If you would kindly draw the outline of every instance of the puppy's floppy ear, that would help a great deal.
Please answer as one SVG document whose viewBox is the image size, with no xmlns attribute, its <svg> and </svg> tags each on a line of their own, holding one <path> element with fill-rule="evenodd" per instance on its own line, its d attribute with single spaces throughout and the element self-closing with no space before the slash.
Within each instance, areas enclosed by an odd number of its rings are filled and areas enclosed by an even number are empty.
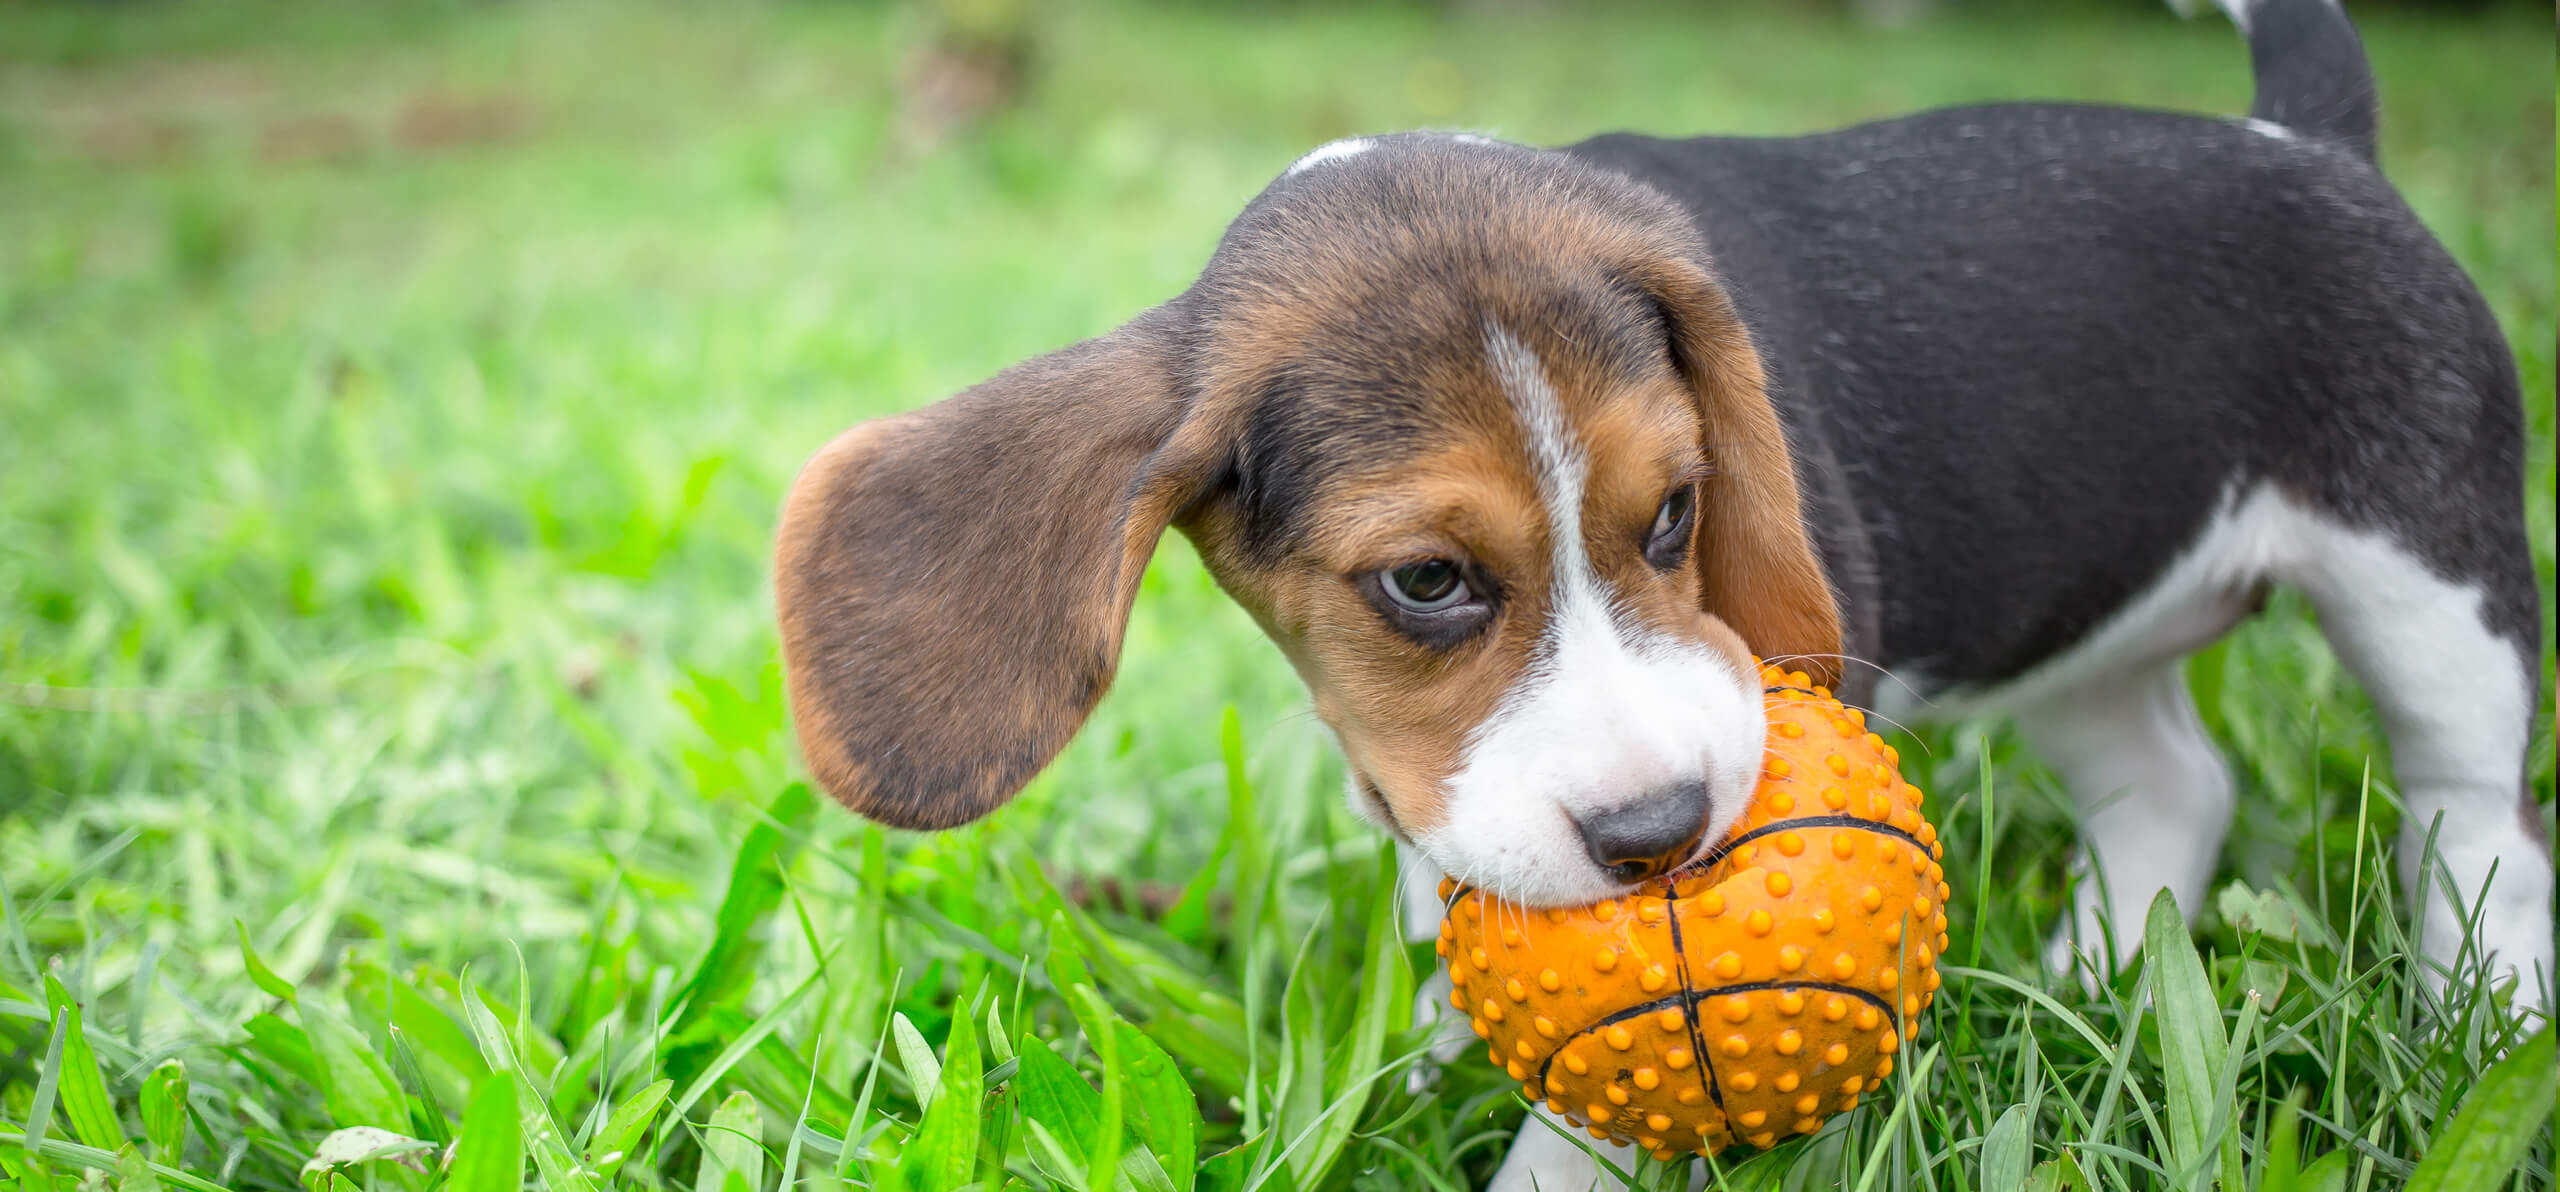
<svg viewBox="0 0 2560 1192">
<path fill-rule="evenodd" d="M 978 819 L 1005 803 L 1062 748 L 1110 683 L 1141 572 L 1169 520 L 1198 494 L 1224 449 L 1224 436 L 1194 420 L 1176 359 L 1174 318 L 1162 307 L 1112 333 L 1020 364 L 942 403 L 846 430 L 807 463 L 787 496 L 777 540 L 776 599 L 792 708 L 802 749 L 821 785 L 855 811 L 891 826 L 938 830 Z"/>
<path fill-rule="evenodd" d="M 1768 394 L 1762 362 L 1729 296 L 1706 269 L 1680 256 L 1652 258 L 1637 270 L 1638 279 L 1664 308 L 1676 361 L 1698 399 L 1711 473 L 1700 495 L 1698 541 L 1693 553 L 1702 581 L 1702 605 L 1733 628 L 1753 652 L 1766 659 L 1785 659 L 1826 683 L 1837 683 L 1842 639 L 1836 602 L 1804 520 L 1792 455 L 1783 426 Z"/>
</svg>

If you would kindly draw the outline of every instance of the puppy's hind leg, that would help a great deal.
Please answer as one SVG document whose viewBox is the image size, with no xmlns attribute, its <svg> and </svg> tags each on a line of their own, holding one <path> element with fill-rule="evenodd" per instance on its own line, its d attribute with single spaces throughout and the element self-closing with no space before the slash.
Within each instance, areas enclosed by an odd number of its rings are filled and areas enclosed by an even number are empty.
<svg viewBox="0 0 2560 1192">
<path fill-rule="evenodd" d="M 2368 693 L 2388 736 L 2405 812 L 2397 856 L 2406 891 L 2419 909 L 2420 947 L 2439 982 L 2457 971 L 2467 942 L 2494 982 L 2516 979 L 2516 1003 L 2552 1010 L 2554 976 L 2553 867 L 2539 809 L 2524 782 L 2525 759 L 2535 716 L 2538 648 L 2530 617 L 2494 616 L 2493 608 L 2538 607 L 2527 544 L 2519 537 L 2504 552 L 2484 552 L 2479 574 L 2467 579 L 2448 578 L 2383 533 L 2330 526 L 2293 579 L 2318 607 L 2325 636 Z M 2431 831 L 2439 871 L 2420 873 Z M 2498 623 L 2519 620 L 2528 628 L 2501 632 Z"/>
<path fill-rule="evenodd" d="M 2231 822 L 2234 804 L 2233 785 L 2224 760 L 2203 727 L 2176 658 L 2084 680 L 2037 700 L 2015 718 L 2032 749 L 2060 774 L 2078 809 L 2082 840 L 2074 912 L 2053 938 L 2047 961 L 2055 971 L 2068 972 L 2087 962 L 2102 977 L 2109 962 L 2123 963 L 2138 949 L 2149 904 L 2161 889 L 2170 890 L 2190 920 L 2200 906 Z"/>
</svg>

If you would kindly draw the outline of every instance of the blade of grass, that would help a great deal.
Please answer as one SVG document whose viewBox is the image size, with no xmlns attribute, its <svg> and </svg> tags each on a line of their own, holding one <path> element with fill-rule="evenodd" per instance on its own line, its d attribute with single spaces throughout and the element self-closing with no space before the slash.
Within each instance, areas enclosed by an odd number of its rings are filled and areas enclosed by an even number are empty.
<svg viewBox="0 0 2560 1192">
<path fill-rule="evenodd" d="M 730 1094 L 714 1111 L 704 1133 L 694 1192 L 727 1192 L 733 1182 L 746 1189 L 762 1189 L 764 1154 L 761 1143 L 762 1116 L 754 1096 L 744 1092 Z"/>
<path fill-rule="evenodd" d="M 145 1080 L 138 1098 L 140 1115 L 153 1160 L 166 1164 L 175 1164 L 183 1157 L 186 1131 L 186 1112 L 189 1083 L 184 1064 L 175 1058 L 160 1063 Z"/>
<path fill-rule="evenodd" d="M 2435 1139 L 2406 1186 L 2407 1192 L 2462 1192 L 2493 1187 L 2506 1179 L 2518 1166 L 2540 1132 L 2550 1128 L 2556 1094 L 2560 1094 L 2560 1062 L 2555 1062 L 2555 1027 L 2547 1025 L 2522 1046 L 2485 1073 L 2449 1126 Z"/>
<path fill-rule="evenodd" d="M 2191 1175 L 2202 1170 L 2211 1157 L 2207 1150 L 2218 1115 L 2216 1096 L 2228 1047 L 2217 1000 L 2172 893 L 2164 889 L 2155 897 L 2146 918 L 2144 939 L 2145 969 L 2152 991 L 2153 1010 L 2159 1029 L 2172 1170 Z"/>
<path fill-rule="evenodd" d="M 55 1016 L 58 1053 L 49 1045 L 47 1080 L 53 1080 L 66 1119 L 75 1138 L 92 1147 L 113 1152 L 127 1142 L 93 1050 L 87 1038 L 80 1009 L 61 982 L 50 972 L 43 979 L 48 1004 Z"/>
<path fill-rule="evenodd" d="M 1980 1186 L 1986 1190 L 2024 1187 L 2033 1157 L 2033 1142 L 2030 1134 L 2031 1120 L 2027 1107 L 2023 1104 L 2011 1106 L 2000 1115 L 1984 1138 L 1980 1163 Z"/>
<path fill-rule="evenodd" d="M 517 1085 L 511 1073 L 499 1070 L 482 1080 L 468 1103 L 448 1174 L 447 1187 L 453 1192 L 521 1192 L 526 1151 L 519 1114 Z"/>
<path fill-rule="evenodd" d="M 898 1171 L 904 1186 L 923 1192 L 935 1192 L 962 1187 L 973 1181 L 980 1134 L 984 1076 L 973 1017 L 965 1013 L 953 1015 L 934 1091 L 927 1104 L 919 1128 L 902 1155 Z"/>
</svg>

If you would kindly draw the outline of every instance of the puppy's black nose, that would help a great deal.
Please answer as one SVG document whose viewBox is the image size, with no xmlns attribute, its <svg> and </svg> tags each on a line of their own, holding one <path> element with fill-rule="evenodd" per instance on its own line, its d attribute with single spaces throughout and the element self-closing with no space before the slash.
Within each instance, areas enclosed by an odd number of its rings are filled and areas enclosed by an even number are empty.
<svg viewBox="0 0 2560 1192">
<path fill-rule="evenodd" d="M 1618 808 L 1581 814 L 1575 820 L 1591 859 L 1618 880 L 1633 883 L 1651 878 L 1686 860 L 1702 835 L 1709 812 L 1708 790 L 1703 779 L 1672 784 L 1635 799 Z"/>
</svg>

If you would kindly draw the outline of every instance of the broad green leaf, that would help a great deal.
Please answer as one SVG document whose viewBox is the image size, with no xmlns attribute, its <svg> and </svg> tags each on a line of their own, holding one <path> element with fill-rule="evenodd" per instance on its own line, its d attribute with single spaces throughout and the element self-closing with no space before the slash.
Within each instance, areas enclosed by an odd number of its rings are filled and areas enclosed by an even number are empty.
<svg viewBox="0 0 2560 1192">
<path fill-rule="evenodd" d="M 351 1026 L 316 999 L 295 1004 L 314 1055 L 326 1075 L 323 1087 L 330 1113 L 339 1126 L 370 1126 L 405 1129 L 409 1126 L 407 1102 L 377 1049 Z"/>
<path fill-rule="evenodd" d="M 319 1087 L 325 1079 L 307 1034 L 303 1029 L 271 1014 L 259 1013 L 242 1025 L 249 1037 L 249 1049 L 308 1084 Z"/>
<path fill-rule="evenodd" d="M 1982 1147 L 1980 1187 L 1987 1189 L 2021 1188 L 2025 1186 L 2033 1156 L 2032 1123 L 2026 1105 L 2012 1105 L 1997 1118 L 1985 1136 Z"/>
<path fill-rule="evenodd" d="M 1086 984 L 1068 990 L 1068 1001 L 1085 1030 L 1089 1045 L 1095 1049 L 1103 1074 L 1099 1116 L 1088 1161 L 1088 1181 L 1094 1187 L 1107 1189 L 1114 1173 L 1122 1168 L 1130 1078 L 1120 1050 L 1116 1021 L 1096 989 Z"/>
<path fill-rule="evenodd" d="M 1132 1125 L 1180 1189 L 1190 1189 L 1196 1172 L 1197 1139 L 1201 1129 L 1201 1117 L 1191 1090 L 1172 1058 L 1134 1026 L 1124 1022 L 1117 1023 L 1119 1057 L 1127 1072 L 1137 1114 Z"/>
<path fill-rule="evenodd" d="M 181 1060 L 163 1060 L 144 1081 L 139 1095 L 139 1110 L 153 1160 L 175 1166 L 183 1156 L 189 1087 L 186 1070 Z"/>
<path fill-rule="evenodd" d="M 1024 1123 L 1024 1148 L 1036 1168 L 1052 1180 L 1079 1192 L 1086 1188 L 1084 1163 L 1060 1142 L 1051 1128 L 1038 1121 L 1027 1119 Z"/>
<path fill-rule="evenodd" d="M 523 1183 L 524 1149 L 515 1079 L 510 1072 L 499 1071 L 482 1080 L 467 1106 L 449 1172 L 449 1192 L 520 1192 Z"/>
<path fill-rule="evenodd" d="M 2144 949 L 2160 1039 L 2172 1171 L 2197 1174 L 2208 1159 L 2207 1145 L 2217 1117 L 2217 1095 L 2228 1046 L 2218 1001 L 2173 896 L 2164 888 L 2152 902 L 2145 926 Z"/>
<path fill-rule="evenodd" d="M 971 1183 L 978 1148 L 984 1077 L 973 1017 L 964 1012 L 954 1014 L 932 1100 L 926 1105 L 921 1123 L 899 1162 L 901 1183 L 917 1192 L 943 1192 Z"/>
<path fill-rule="evenodd" d="M 1065 1170 L 1050 1173 L 1057 1178 L 1081 1181 L 1088 1167 L 1091 1140 L 1100 1122 L 1100 1094 L 1043 1040 L 1027 1033 L 1017 1046 L 1018 1066 L 1014 1082 L 1024 1120 L 1044 1130 L 1058 1151 L 1058 1159 L 1068 1165 Z"/>
<path fill-rule="evenodd" d="M 990 996 L 984 1015 L 984 1040 L 989 1058 L 997 1066 L 1016 1059 L 1012 1043 L 1002 1019 L 1000 996 Z"/>
<path fill-rule="evenodd" d="M 762 1119 L 758 1103 L 749 1093 L 737 1092 L 726 1098 L 713 1113 L 703 1137 L 702 1158 L 695 1185 L 696 1192 L 724 1192 L 735 1182 L 752 1189 L 761 1187 L 764 1159 L 761 1140 Z"/>
<path fill-rule="evenodd" d="M 919 1105 L 931 1104 L 941 1077 L 941 1065 L 921 1033 L 903 1013 L 895 1013 L 892 1018 L 891 1029 L 902 1067 L 908 1077 Z"/>
<path fill-rule="evenodd" d="M 673 1086 L 671 1080 L 661 1079 L 643 1088 L 621 1104 L 585 1148 L 584 1163 L 608 1179 L 628 1157 L 632 1148 L 638 1145 L 665 1104 Z"/>
<path fill-rule="evenodd" d="M 1019 1063 L 1013 1084 L 1029 1134 L 1030 1150 L 1036 1163 L 1054 1179 L 1075 1187 L 1088 1187 L 1097 1148 L 1090 1144 L 1102 1125 L 1102 1098 L 1089 1082 L 1042 1040 L 1026 1032 L 1018 1048 Z M 1143 1149 L 1120 1156 L 1119 1172 L 1138 1192 L 1171 1192 L 1177 1181 L 1150 1150 Z"/>
<path fill-rule="evenodd" d="M 62 1113 L 73 1135 L 86 1145 L 113 1152 L 127 1142 L 97 1060 L 85 1033 L 80 1008 L 57 978 L 48 972 L 44 977 L 45 993 L 61 1042 L 58 1067 L 53 1074 Z"/>
<path fill-rule="evenodd" d="M 2560 1095 L 2560 1063 L 2555 1063 L 2555 1028 L 2548 1025 L 2484 1074 L 2453 1119 L 2429 1147 L 2406 1186 L 2406 1192 L 2465 1192 L 2499 1186 L 2516 1168 L 2533 1145 L 2536 1135 L 2550 1125 L 2556 1095 Z"/>
</svg>

